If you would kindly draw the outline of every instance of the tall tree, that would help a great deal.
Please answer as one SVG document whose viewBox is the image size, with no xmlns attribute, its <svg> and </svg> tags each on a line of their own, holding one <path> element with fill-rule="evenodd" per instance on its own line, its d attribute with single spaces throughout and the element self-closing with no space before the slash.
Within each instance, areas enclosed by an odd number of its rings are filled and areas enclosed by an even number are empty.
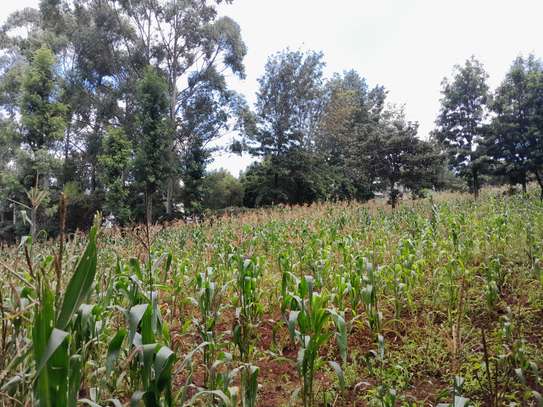
<svg viewBox="0 0 543 407">
<path fill-rule="evenodd" d="M 415 194 L 419 193 L 422 188 L 432 187 L 438 175 L 440 162 L 440 157 L 431 144 L 416 137 L 419 124 L 406 121 L 403 109 L 390 109 L 385 113 L 377 131 L 372 132 L 368 137 L 361 150 L 361 166 L 366 170 L 373 180 L 374 188 L 388 192 L 389 202 L 394 209 L 404 190 L 408 189 Z"/>
<path fill-rule="evenodd" d="M 488 87 L 486 83 L 487 75 L 481 63 L 472 57 L 462 66 L 455 66 L 455 71 L 452 80 L 444 79 L 442 85 L 441 108 L 436 123 L 437 128 L 434 133 L 435 138 L 441 143 L 448 154 L 450 169 L 467 181 L 476 198 L 478 197 L 480 186 L 480 176 L 483 165 L 478 149 L 485 132 L 485 120 L 487 115 Z"/>
<path fill-rule="evenodd" d="M 136 116 L 134 140 L 136 153 L 135 164 L 136 181 L 142 186 L 145 198 L 145 205 L 146 221 L 152 224 L 153 216 L 153 203 L 156 193 L 167 178 L 171 169 L 168 162 L 165 158 L 169 151 L 172 130 L 172 126 L 168 116 L 168 104 L 167 83 L 164 77 L 154 67 L 147 67 L 143 76 L 137 85 Z"/>
<path fill-rule="evenodd" d="M 49 48 L 42 46 L 34 54 L 30 64 L 26 71 L 22 85 L 21 112 L 21 139 L 30 149 L 36 172 L 36 183 L 39 175 L 43 175 L 45 186 L 48 178 L 47 168 L 39 163 L 40 158 L 48 157 L 48 150 L 53 147 L 55 142 L 61 140 L 64 134 L 65 125 L 64 114 L 67 107 L 58 101 L 58 88 L 55 81 L 54 64 L 54 55 Z"/>
<path fill-rule="evenodd" d="M 129 57 L 127 68 L 137 76 L 141 75 L 142 67 L 149 64 L 159 67 L 166 77 L 168 88 L 168 114 L 173 127 L 173 134 L 169 152 L 164 158 L 170 160 L 173 168 L 202 165 L 202 163 L 187 163 L 181 162 L 195 156 L 189 152 L 198 145 L 205 149 L 210 138 L 217 137 L 222 127 L 226 125 L 230 115 L 221 115 L 221 120 L 210 127 L 187 119 L 194 104 L 206 101 L 212 109 L 220 101 L 224 102 L 224 95 L 228 93 L 225 78 L 225 73 L 231 73 L 241 78 L 245 76 L 243 59 L 247 51 L 241 37 L 239 25 L 229 17 L 218 17 L 217 6 L 222 0 L 171 0 L 159 1 L 153 0 L 131 1 L 106 0 L 112 7 L 113 13 L 119 20 L 128 22 L 130 29 L 126 31 L 122 48 Z M 183 174 L 179 171 L 172 171 L 168 180 L 166 198 L 166 211 L 171 214 L 173 206 L 173 193 L 177 178 Z M 187 184 L 195 181 L 200 186 L 203 178 L 188 180 Z M 198 118 L 209 124 L 208 117 L 199 114 Z M 228 111 L 228 104 L 222 103 L 221 110 Z M 192 132 L 196 125 L 201 128 L 199 132 Z M 207 92 L 207 97 L 202 99 L 202 92 Z M 194 139 L 205 137 L 198 141 Z"/>
<path fill-rule="evenodd" d="M 252 153 L 261 156 L 273 155 L 280 156 L 286 154 L 291 148 L 308 147 L 313 143 L 313 139 L 323 106 L 323 54 L 311 51 L 306 52 L 286 50 L 271 56 L 266 63 L 264 75 L 259 80 L 259 90 L 257 94 L 256 111 L 257 127 L 254 134 L 248 135 L 253 143 Z"/>
<path fill-rule="evenodd" d="M 130 220 L 131 212 L 127 202 L 128 198 L 128 187 L 126 182 L 131 168 L 132 154 L 132 147 L 122 128 L 110 128 L 106 134 L 102 142 L 101 154 L 98 159 L 101 169 L 100 173 L 102 178 L 102 183 L 105 188 L 105 200 L 104 209 L 115 216 L 121 224 L 125 224 Z"/>
<path fill-rule="evenodd" d="M 496 91 L 491 106 L 495 116 L 492 122 L 491 130 L 487 136 L 486 143 L 487 152 L 494 160 L 497 172 L 507 176 L 513 182 L 521 183 L 525 193 L 528 173 L 533 172 L 541 186 L 543 195 L 543 186 L 540 174 L 541 170 L 541 164 L 538 159 L 541 154 L 543 144 L 541 124 L 543 120 L 543 63 L 531 54 L 528 58 L 518 57 L 513 63 L 505 78 Z"/>
<path fill-rule="evenodd" d="M 354 198 L 363 199 L 370 197 L 371 191 L 371 182 L 366 171 L 360 166 L 358 147 L 363 146 L 371 133 L 375 132 L 380 122 L 386 96 L 386 92 L 382 86 L 376 86 L 370 90 L 365 80 L 356 71 L 349 71 L 341 75 L 335 74 L 326 86 L 324 110 L 320 119 L 315 139 L 315 146 L 317 151 L 336 172 L 342 174 L 344 182 L 338 197 L 350 199 Z"/>
<path fill-rule="evenodd" d="M 204 181 L 204 201 L 207 208 L 214 209 L 221 209 L 229 207 L 238 207 L 242 205 L 243 201 L 243 190 L 240 181 L 223 168 L 206 174 Z"/>
</svg>

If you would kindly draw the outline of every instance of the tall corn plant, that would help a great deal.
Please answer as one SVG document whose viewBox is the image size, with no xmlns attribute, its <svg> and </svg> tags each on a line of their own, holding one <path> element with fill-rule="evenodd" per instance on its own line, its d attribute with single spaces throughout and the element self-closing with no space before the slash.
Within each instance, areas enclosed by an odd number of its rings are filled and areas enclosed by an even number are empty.
<svg viewBox="0 0 543 407">
<path fill-rule="evenodd" d="M 46 258 L 42 265 L 43 274 L 38 276 L 37 287 L 37 299 L 32 330 L 32 344 L 35 366 L 34 393 L 36 404 L 40 406 L 76 406 L 79 393 L 81 379 L 84 371 L 83 349 L 81 343 L 74 339 L 85 334 L 79 331 L 83 328 L 83 324 L 76 324 L 73 318 L 90 294 L 96 272 L 97 254 L 97 236 L 100 219 L 98 215 L 89 234 L 88 242 L 84 252 L 79 259 L 62 298 L 56 298 L 48 283 L 47 271 L 52 269 L 53 263 L 52 257 Z M 54 304 L 62 304 L 58 309 Z"/>
</svg>

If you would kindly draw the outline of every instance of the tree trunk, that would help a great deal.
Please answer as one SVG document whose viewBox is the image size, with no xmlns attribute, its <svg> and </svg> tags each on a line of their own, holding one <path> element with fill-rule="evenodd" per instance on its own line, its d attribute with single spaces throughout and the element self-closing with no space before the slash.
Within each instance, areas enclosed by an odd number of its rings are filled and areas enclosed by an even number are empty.
<svg viewBox="0 0 543 407">
<path fill-rule="evenodd" d="M 540 198 L 543 202 L 543 180 L 538 170 L 534 170 L 534 173 L 537 181 L 540 188 Z"/>
<path fill-rule="evenodd" d="M 473 186 L 474 198 L 477 200 L 479 196 L 479 175 L 477 170 L 475 169 L 472 170 L 473 182 Z"/>
<path fill-rule="evenodd" d="M 63 174 L 63 184 L 64 186 L 67 182 L 68 176 L 68 166 L 67 168 L 69 150 L 70 136 L 71 127 L 72 126 L 68 125 L 66 131 L 66 135 L 64 149 L 64 153 Z"/>
<path fill-rule="evenodd" d="M 177 78 L 176 74 L 177 70 L 177 38 L 174 44 L 174 49 L 173 68 L 171 73 L 170 82 L 170 122 L 172 127 L 171 155 L 168 159 L 172 162 L 169 164 L 173 165 L 175 154 L 174 148 L 175 143 L 174 140 L 176 132 L 176 119 L 177 97 L 177 87 L 176 82 Z M 173 195 L 175 179 L 175 175 L 170 175 L 167 182 L 166 201 L 166 214 L 171 215 L 173 211 Z"/>
<path fill-rule="evenodd" d="M 173 211 L 173 193 L 174 179 L 171 175 L 167 181 L 166 202 L 166 213 L 167 215 L 171 215 Z"/>
<path fill-rule="evenodd" d="M 152 219 L 152 195 L 154 194 L 146 193 L 145 195 L 146 217 L 146 221 L 147 225 L 151 225 L 153 220 Z"/>
</svg>

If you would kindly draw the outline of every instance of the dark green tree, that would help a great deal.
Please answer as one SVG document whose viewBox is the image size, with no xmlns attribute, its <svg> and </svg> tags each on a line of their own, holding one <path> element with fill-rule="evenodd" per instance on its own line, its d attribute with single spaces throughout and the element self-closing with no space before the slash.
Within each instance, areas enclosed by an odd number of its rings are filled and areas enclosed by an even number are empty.
<svg viewBox="0 0 543 407">
<path fill-rule="evenodd" d="M 204 197 L 203 201 L 206 208 L 218 210 L 229 207 L 238 207 L 243 205 L 243 189 L 240 181 L 223 168 L 219 170 L 207 173 L 203 181 L 204 191 Z"/>
<path fill-rule="evenodd" d="M 538 162 L 538 153 L 542 147 L 541 124 L 543 116 L 543 105 L 541 105 L 543 92 L 543 64 L 531 54 L 528 58 L 518 57 L 513 63 L 504 80 L 496 90 L 491 107 L 495 115 L 486 138 L 485 143 L 487 154 L 494 160 L 493 165 L 496 174 L 507 176 L 511 183 L 520 183 L 525 193 L 529 173 L 533 172 L 537 179 L 541 181 L 540 172 L 541 166 Z M 541 184 L 543 195 L 543 185 Z"/>
<path fill-rule="evenodd" d="M 232 74 L 243 79 L 245 74 L 243 60 L 247 50 L 242 40 L 239 25 L 229 17 L 219 17 L 217 10 L 218 1 L 193 0 L 143 1 L 122 1 L 106 0 L 111 5 L 113 17 L 128 23 L 129 29 L 124 32 L 123 39 L 119 46 L 128 56 L 129 62 L 126 67 L 135 76 L 140 76 L 145 65 L 152 64 L 160 68 L 167 80 L 168 112 L 173 131 L 170 150 L 164 158 L 170 161 L 172 168 L 188 168 L 205 167 L 205 162 L 188 163 L 187 160 L 208 155 L 209 140 L 217 137 L 228 121 L 230 110 L 227 100 L 230 93 L 224 75 Z M 202 177 L 188 179 L 190 172 L 170 171 L 166 187 L 166 212 L 172 213 L 175 187 L 182 176 L 184 183 L 201 190 Z M 201 113 L 194 115 L 192 109 L 197 105 L 203 107 Z M 194 155 L 196 148 L 207 150 Z M 185 195 L 191 195 L 192 191 L 186 191 Z M 201 205 L 199 198 L 194 203 Z M 203 112 L 211 113 L 212 118 Z"/>
<path fill-rule="evenodd" d="M 370 90 L 365 80 L 354 71 L 347 71 L 343 75 L 335 74 L 326 86 L 325 103 L 323 114 L 320 119 L 315 139 L 315 149 L 338 174 L 342 174 L 343 184 L 338 197 L 345 199 L 366 199 L 371 197 L 372 180 L 368 178 L 368 173 L 360 164 L 358 148 L 366 142 L 370 134 L 375 132 L 380 122 L 386 94 L 384 87 L 376 86 Z"/>
<path fill-rule="evenodd" d="M 323 161 L 321 156 L 313 152 L 298 148 L 279 156 L 269 155 L 259 162 L 253 163 L 241 177 L 241 181 L 244 191 L 244 205 L 248 207 L 255 207 L 276 204 L 302 204 L 333 199 L 336 192 L 341 187 L 339 175 L 334 173 L 334 169 L 329 166 Z"/>
<path fill-rule="evenodd" d="M 105 189 L 105 200 L 104 209 L 115 216 L 121 224 L 125 224 L 130 220 L 131 212 L 128 203 L 129 192 L 127 182 L 127 178 L 131 169 L 132 157 L 132 146 L 125 134 L 122 128 L 110 128 L 106 134 L 102 141 L 101 155 L 98 158 L 100 169 L 101 181 Z"/>
<path fill-rule="evenodd" d="M 395 208 L 404 191 L 409 190 L 417 196 L 423 188 L 432 188 L 439 174 L 441 160 L 439 155 L 429 142 L 423 141 L 417 138 L 418 124 L 406 121 L 403 110 L 391 109 L 385 113 L 378 130 L 371 133 L 362 147 L 360 165 L 367 170 L 371 178 L 375 189 L 387 192 L 391 206 Z"/>
<path fill-rule="evenodd" d="M 135 178 L 142 188 L 145 198 L 145 207 L 146 221 L 152 224 L 153 216 L 153 202 L 156 198 L 156 194 L 164 184 L 171 170 L 169 161 L 165 159 L 170 151 L 172 132 L 172 128 L 168 113 L 167 82 L 161 74 L 153 67 L 148 67 L 145 71 L 143 78 L 139 81 L 137 87 L 135 131 L 133 137 L 135 149 Z"/>
<path fill-rule="evenodd" d="M 441 108 L 436 123 L 437 128 L 434 133 L 435 139 L 439 141 L 448 155 L 449 164 L 454 173 L 467 181 L 475 197 L 478 197 L 480 186 L 480 176 L 484 166 L 484 157 L 481 157 L 479 146 L 485 134 L 485 120 L 487 115 L 488 87 L 486 83 L 487 75 L 481 63 L 472 57 L 465 62 L 464 66 L 455 66 L 454 76 L 452 80 L 444 79 L 442 83 L 442 91 Z"/>
<path fill-rule="evenodd" d="M 36 184 L 40 175 L 44 178 L 43 185 L 47 185 L 47 179 L 50 175 L 48 171 L 48 151 L 64 136 L 65 124 L 64 114 L 67 107 L 58 101 L 58 88 L 55 79 L 54 65 L 55 61 L 53 53 L 49 48 L 43 46 L 35 52 L 25 74 L 22 84 L 21 111 L 21 141 L 29 147 L 31 152 L 36 175 Z"/>
</svg>

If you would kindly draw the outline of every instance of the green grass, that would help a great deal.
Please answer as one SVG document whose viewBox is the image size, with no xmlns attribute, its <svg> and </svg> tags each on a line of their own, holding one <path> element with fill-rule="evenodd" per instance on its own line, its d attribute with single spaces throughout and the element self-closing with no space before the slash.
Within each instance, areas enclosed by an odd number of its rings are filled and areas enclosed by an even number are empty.
<svg viewBox="0 0 543 407">
<path fill-rule="evenodd" d="M 194 225 L 182 224 L 121 232 L 98 231 L 95 275 L 93 238 L 76 234 L 65 246 L 61 264 L 55 260 L 59 245 L 54 242 L 23 242 L 22 246 L 3 249 L 0 255 L 1 298 L 0 365 L 0 400 L 3 405 L 137 405 L 156 406 L 177 405 L 265 406 L 288 405 L 425 405 L 441 403 L 459 405 L 538 405 L 543 391 L 543 225 L 543 206 L 535 191 L 528 196 L 503 196 L 499 190 L 486 190 L 476 203 L 466 195 L 438 194 L 431 199 L 407 202 L 394 211 L 379 203 L 357 204 L 344 203 L 257 210 L 235 217 L 225 217 Z M 61 286 L 56 286 L 58 267 L 62 268 Z"/>
</svg>

